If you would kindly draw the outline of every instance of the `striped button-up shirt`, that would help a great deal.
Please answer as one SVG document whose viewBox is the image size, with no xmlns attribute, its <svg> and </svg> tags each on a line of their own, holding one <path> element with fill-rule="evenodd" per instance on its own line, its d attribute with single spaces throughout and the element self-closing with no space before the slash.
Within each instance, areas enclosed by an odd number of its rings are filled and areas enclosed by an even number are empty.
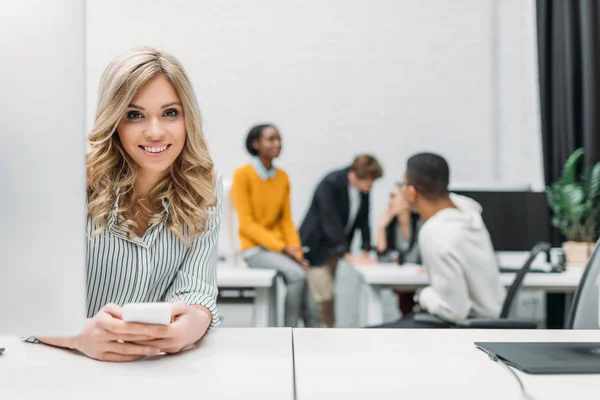
<svg viewBox="0 0 600 400">
<path fill-rule="evenodd" d="M 205 232 L 193 239 L 189 246 L 180 241 L 167 226 L 165 219 L 149 227 L 141 238 L 134 236 L 130 238 L 116 226 L 115 219 L 119 217 L 113 213 L 104 232 L 87 241 L 86 257 L 87 269 L 87 317 L 91 318 L 104 306 L 109 303 L 120 305 L 143 302 L 174 302 L 181 301 L 188 304 L 205 306 L 212 314 L 211 328 L 219 323 L 219 317 L 216 305 L 218 291 L 216 275 L 218 239 L 222 214 L 222 180 L 219 175 L 216 187 L 217 205 L 207 209 L 209 214 Z M 97 227 L 89 217 L 86 224 L 86 232 L 89 238 Z M 165 201 L 163 205 L 169 214 L 169 204 Z M 118 194 L 114 210 L 116 210 L 119 198 Z M 31 337 L 27 341 L 38 341 Z"/>
<path fill-rule="evenodd" d="M 216 307 L 217 290 L 216 271 L 219 232 L 222 213 L 222 181 L 219 176 L 216 187 L 217 206 L 208 209 L 209 214 L 205 232 L 195 238 L 189 246 L 180 241 L 167 226 L 166 218 L 148 228 L 141 238 L 135 237 L 128 238 L 127 234 L 118 229 L 115 223 L 116 213 L 109 219 L 107 229 L 87 242 L 87 314 L 91 319 L 105 304 L 112 303 L 119 304 L 162 301 L 171 302 L 181 301 L 188 304 L 203 305 L 212 312 L 212 326 L 218 323 L 219 319 Z M 87 219 L 87 233 L 90 237 L 96 227 L 92 220 Z M 168 202 L 163 202 L 168 217 L 170 208 Z M 116 207 L 120 199 L 117 195 Z"/>
</svg>

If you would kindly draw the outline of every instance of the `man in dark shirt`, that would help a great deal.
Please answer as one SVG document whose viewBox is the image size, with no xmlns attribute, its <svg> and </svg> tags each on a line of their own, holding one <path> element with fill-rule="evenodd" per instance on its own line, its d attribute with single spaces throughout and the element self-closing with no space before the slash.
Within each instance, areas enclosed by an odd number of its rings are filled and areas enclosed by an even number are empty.
<svg viewBox="0 0 600 400">
<path fill-rule="evenodd" d="M 379 179 L 383 174 L 382 168 L 377 160 L 372 155 L 358 155 L 349 167 L 329 173 L 317 186 L 309 209 L 300 229 L 302 245 L 309 248 L 306 257 L 311 266 L 309 273 L 309 282 L 323 322 L 332 328 L 335 320 L 333 308 L 335 272 L 339 258 L 343 257 L 349 262 L 357 265 L 376 262 L 368 257 L 371 246 L 371 237 L 369 217 L 369 193 L 375 180 Z M 350 254 L 350 248 L 356 229 L 361 229 L 363 256 L 358 259 Z"/>
</svg>

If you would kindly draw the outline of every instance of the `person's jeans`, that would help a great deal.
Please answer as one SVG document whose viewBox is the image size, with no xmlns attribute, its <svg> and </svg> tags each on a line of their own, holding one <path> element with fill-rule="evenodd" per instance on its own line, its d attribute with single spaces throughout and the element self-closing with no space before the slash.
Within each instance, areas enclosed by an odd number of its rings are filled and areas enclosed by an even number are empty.
<svg viewBox="0 0 600 400">
<path fill-rule="evenodd" d="M 307 273 L 297 262 L 282 254 L 265 250 L 263 250 L 245 259 L 250 268 L 257 268 L 272 269 L 277 271 L 282 276 L 287 288 L 287 292 L 285 302 L 285 327 L 297 327 L 299 318 L 302 317 L 305 327 L 320 327 L 321 325 L 314 300 L 309 290 L 307 280 Z"/>
</svg>

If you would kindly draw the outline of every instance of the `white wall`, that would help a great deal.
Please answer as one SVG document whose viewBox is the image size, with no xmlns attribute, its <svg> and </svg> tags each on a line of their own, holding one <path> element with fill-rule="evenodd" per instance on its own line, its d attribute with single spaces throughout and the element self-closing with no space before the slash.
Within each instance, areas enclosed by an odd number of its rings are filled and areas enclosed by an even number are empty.
<svg viewBox="0 0 600 400">
<path fill-rule="evenodd" d="M 3 259 L 0 269 L 0 335 L 30 332 L 43 337 L 65 337 L 77 334 L 83 329 L 82 319 L 85 315 L 85 257 L 83 237 L 85 230 L 85 146 L 83 133 L 84 125 L 84 6 L 79 0 L 60 0 L 49 2 L 34 0 L 2 2 L 0 14 L 0 44 L 2 63 L 0 77 L 0 133 L 3 151 L 0 161 L 0 186 L 3 190 L 0 200 L 0 249 Z M 0 388 L 1 398 L 12 397 Z M 16 297 L 19 301 L 15 308 Z"/>
<path fill-rule="evenodd" d="M 542 181 L 537 92 L 535 19 L 534 0 L 425 0 L 326 0 L 281 1 L 273 0 L 207 0 L 197 1 L 87 0 L 88 124 L 93 119 L 99 76 L 109 60 L 133 46 L 148 45 L 168 50 L 181 60 L 191 77 L 199 98 L 211 151 L 221 171 L 227 176 L 248 160 L 243 145 L 246 130 L 254 123 L 271 120 L 281 129 L 285 150 L 278 164 L 287 170 L 293 182 L 293 207 L 295 220 L 300 222 L 317 181 L 329 170 L 348 164 L 356 153 L 369 152 L 378 156 L 385 168 L 385 178 L 374 188 L 374 218 L 383 211 L 391 184 L 401 178 L 406 158 L 413 152 L 428 150 L 444 154 L 451 163 L 454 186 L 474 187 L 539 185 Z"/>
</svg>

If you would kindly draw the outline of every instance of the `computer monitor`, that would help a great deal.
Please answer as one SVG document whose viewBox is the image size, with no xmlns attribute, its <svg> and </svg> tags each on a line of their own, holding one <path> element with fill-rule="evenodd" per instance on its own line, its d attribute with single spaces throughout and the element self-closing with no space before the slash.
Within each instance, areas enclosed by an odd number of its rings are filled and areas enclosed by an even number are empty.
<svg viewBox="0 0 600 400">
<path fill-rule="evenodd" d="M 82 330 L 85 317 L 85 126 L 84 116 L 85 18 L 84 2 L 80 0 L 63 0 L 43 1 L 21 0 L 4 3 L 0 15 L 0 46 L 2 57 L 0 72 L 0 131 L 2 135 L 2 155 L 0 159 L 0 293 L 0 335 L 14 334 L 53 337 L 73 336 Z"/>
</svg>

